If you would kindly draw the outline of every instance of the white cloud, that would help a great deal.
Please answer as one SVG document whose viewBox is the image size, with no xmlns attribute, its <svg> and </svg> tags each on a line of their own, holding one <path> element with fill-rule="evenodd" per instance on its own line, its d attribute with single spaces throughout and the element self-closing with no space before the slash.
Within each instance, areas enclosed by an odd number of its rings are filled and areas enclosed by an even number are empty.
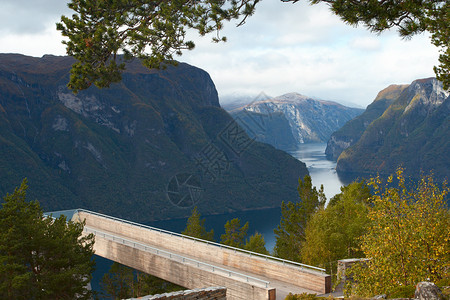
<svg viewBox="0 0 450 300">
<path fill-rule="evenodd" d="M 45 54 L 65 55 L 65 47 L 61 42 L 63 38 L 60 33 L 56 31 L 54 23 L 45 25 L 43 30 L 37 33 L 28 33 L 14 34 L 12 33 L 0 35 L 0 53 L 19 53 L 31 56 L 40 57 Z"/>
<path fill-rule="evenodd" d="M 0 3 L 0 33 L 5 34 L 15 34 L 19 35 L 28 34 L 34 34 L 46 31 L 49 20 L 52 20 L 53 24 L 60 20 L 60 16 L 63 14 L 70 14 L 70 11 L 67 6 L 67 1 L 63 0 L 2 0 Z"/>
<path fill-rule="evenodd" d="M 290 92 L 295 92 L 331 100 L 343 100 L 368 105 L 380 90 L 393 83 L 409 83 L 415 79 L 433 76 L 432 66 L 437 64 L 438 52 L 426 35 L 417 36 L 407 41 L 402 40 L 394 31 L 378 35 L 371 34 L 364 28 L 356 28 L 346 25 L 336 16 L 331 13 L 326 5 L 317 5 L 309 6 L 305 1 L 294 4 L 266 0 L 257 5 L 255 15 L 249 18 L 243 27 L 235 28 L 236 20 L 226 25 L 222 34 L 228 37 L 228 42 L 216 44 L 210 42 L 212 37 L 199 38 L 196 33 L 190 32 L 188 36 L 196 41 L 196 49 L 185 53 L 179 59 L 204 69 L 209 72 L 221 95 L 244 91 L 256 94 L 262 91 L 274 96 Z M 60 0 L 1 0 L 0 5 L 0 53 L 21 53 L 34 56 L 49 54 L 63 55 L 66 49 L 60 42 L 62 38 L 55 26 L 62 14 L 70 15 L 65 2 Z"/>
<path fill-rule="evenodd" d="M 207 39 L 199 41 L 197 49 L 182 56 L 181 59 L 205 69 L 211 74 L 220 94 L 224 95 L 239 91 L 251 92 L 256 94 L 263 91 L 271 95 L 279 95 L 289 92 L 296 92 L 331 100 L 343 100 L 368 105 L 380 90 L 393 83 L 409 83 L 415 79 L 433 76 L 432 68 L 437 62 L 438 52 L 425 35 L 417 36 L 407 41 L 402 40 L 394 31 L 376 35 L 369 32 L 364 28 L 355 28 L 344 24 L 335 16 L 331 14 L 326 6 L 308 6 L 299 2 L 293 5 L 271 1 L 263 2 L 261 6 L 256 8 L 256 13 L 243 28 L 227 29 L 226 34 L 231 42 L 224 44 L 209 44 Z"/>
<path fill-rule="evenodd" d="M 359 50 L 374 51 L 380 50 L 381 46 L 381 44 L 380 39 L 375 36 L 371 37 L 363 36 L 365 37 L 357 37 L 352 40 L 349 44 L 349 48 L 354 48 Z"/>
</svg>

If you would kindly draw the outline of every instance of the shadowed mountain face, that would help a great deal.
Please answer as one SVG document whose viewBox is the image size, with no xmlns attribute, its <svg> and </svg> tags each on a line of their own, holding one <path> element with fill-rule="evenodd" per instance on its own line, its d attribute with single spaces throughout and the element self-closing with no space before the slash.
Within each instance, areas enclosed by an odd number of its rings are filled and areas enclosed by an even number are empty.
<svg viewBox="0 0 450 300">
<path fill-rule="evenodd" d="M 308 143 L 318 143 L 327 141 L 332 133 L 337 130 L 347 122 L 362 113 L 362 109 L 346 107 L 337 103 L 329 101 L 317 100 L 302 95 L 297 93 L 290 93 L 278 97 L 256 101 L 241 108 L 232 110 L 230 113 L 241 126 L 244 127 L 249 135 L 256 138 L 256 140 L 270 144 L 280 149 L 288 150 L 296 148 L 299 144 Z"/>
<path fill-rule="evenodd" d="M 328 159 L 333 160 L 337 160 L 340 154 L 346 149 L 358 141 L 366 129 L 375 119 L 379 118 L 394 100 L 398 98 L 400 94 L 408 85 L 392 85 L 387 88 L 379 92 L 376 98 L 366 109 L 362 114 L 349 121 L 342 127 L 331 135 L 331 136 L 327 143 L 327 147 L 325 152 Z"/>
<path fill-rule="evenodd" d="M 147 70 L 137 62 L 129 64 L 121 82 L 103 90 L 92 87 L 75 95 L 66 88 L 72 59 L 68 57 L 46 56 L 39 58 L 8 54 L 0 54 L 0 193 L 4 195 L 18 185 L 24 177 L 28 177 L 30 199 L 38 199 L 46 211 L 81 207 L 141 222 L 153 220 L 189 216 L 193 206 L 197 205 L 203 214 L 221 213 L 237 210 L 279 206 L 282 200 L 296 200 L 298 178 L 308 174 L 305 165 L 285 153 L 250 139 L 225 111 L 220 108 L 215 87 L 208 74 L 200 69 L 184 64 L 162 70 Z"/>
<path fill-rule="evenodd" d="M 444 91 L 440 82 L 433 78 L 413 81 L 408 87 L 402 87 L 395 93 L 391 103 L 385 111 L 363 128 L 354 121 L 352 125 L 343 127 L 335 136 L 345 136 L 346 132 L 356 131 L 361 132 L 359 139 L 351 146 L 344 150 L 338 158 L 337 167 L 338 172 L 365 172 L 387 174 L 393 173 L 398 166 L 402 165 L 408 175 L 418 177 L 421 171 L 427 173 L 432 171 L 437 179 L 450 178 L 450 161 L 448 155 L 450 151 L 450 97 L 448 92 Z M 377 104 L 376 100 L 372 105 Z"/>
</svg>

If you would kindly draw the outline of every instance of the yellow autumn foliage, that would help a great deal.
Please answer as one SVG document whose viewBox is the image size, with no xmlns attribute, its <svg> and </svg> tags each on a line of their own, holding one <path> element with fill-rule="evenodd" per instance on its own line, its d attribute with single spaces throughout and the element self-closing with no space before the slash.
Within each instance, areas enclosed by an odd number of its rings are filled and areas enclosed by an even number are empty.
<svg viewBox="0 0 450 300">
<path fill-rule="evenodd" d="M 370 183 L 374 192 L 369 210 L 370 223 L 366 233 L 361 239 L 361 248 L 365 256 L 370 259 L 365 266 L 360 265 L 354 267 L 352 272 L 356 282 L 350 293 L 363 296 L 369 296 L 388 293 L 398 286 L 414 285 L 421 281 L 430 280 L 435 282 L 449 277 L 450 263 L 450 215 L 446 200 L 450 189 L 445 183 L 440 187 L 434 182 L 432 176 L 424 176 L 411 188 L 406 183 L 402 168 L 397 168 L 396 177 L 390 176 L 386 183 L 382 183 L 379 177 L 372 179 Z"/>
</svg>

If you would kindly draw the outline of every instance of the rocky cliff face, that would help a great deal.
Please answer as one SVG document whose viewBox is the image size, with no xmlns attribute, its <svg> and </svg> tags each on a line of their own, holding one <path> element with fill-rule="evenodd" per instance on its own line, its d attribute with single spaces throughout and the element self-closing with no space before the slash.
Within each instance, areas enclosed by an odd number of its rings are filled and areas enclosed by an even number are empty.
<svg viewBox="0 0 450 300">
<path fill-rule="evenodd" d="M 0 193 L 4 195 L 18 185 L 24 177 L 28 177 L 30 199 L 38 199 L 46 211 L 81 207 L 104 213 L 139 221 L 188 216 L 195 204 L 203 214 L 221 213 L 236 210 L 279 206 L 282 200 L 296 200 L 298 178 L 308 174 L 305 165 L 285 153 L 250 139 L 245 133 L 219 105 L 216 89 L 208 74 L 200 69 L 184 64 L 164 70 L 148 70 L 136 62 L 129 64 L 121 82 L 101 91 L 94 87 L 74 95 L 65 87 L 73 60 L 68 57 L 45 56 L 41 58 L 0 54 Z"/>
<path fill-rule="evenodd" d="M 363 109 L 351 108 L 346 107 L 334 102 L 318 100 L 315 100 L 297 93 L 289 93 L 272 99 L 254 102 L 240 109 L 231 112 L 232 116 L 239 120 L 239 122 L 247 124 L 249 136 L 255 136 L 257 140 L 271 144 L 276 147 L 280 147 L 282 139 L 288 145 L 282 145 L 282 149 L 291 149 L 302 143 L 326 142 L 329 138 L 331 134 L 342 126 L 347 122 L 363 112 Z M 265 119 L 259 127 L 253 125 L 251 119 L 255 119 L 259 117 Z M 279 128 L 274 131 L 273 128 Z"/>
<path fill-rule="evenodd" d="M 392 173 L 400 164 L 406 169 L 406 173 L 413 176 L 418 176 L 421 171 L 428 172 L 432 171 L 438 179 L 450 178 L 450 161 L 447 156 L 450 151 L 450 97 L 448 92 L 443 89 L 441 83 L 432 78 L 415 81 L 401 92 L 380 117 L 375 120 L 367 127 L 359 140 L 352 146 L 343 151 L 337 162 L 337 171 L 342 172 L 378 172 L 384 174 Z"/>
<path fill-rule="evenodd" d="M 327 147 L 325 153 L 328 159 L 333 160 L 337 160 L 340 154 L 358 141 L 368 126 L 375 120 L 380 117 L 393 101 L 398 98 L 400 94 L 408 85 L 392 85 L 379 92 L 376 98 L 366 109 L 362 114 L 349 121 L 337 131 L 333 133 L 327 143 Z"/>
</svg>

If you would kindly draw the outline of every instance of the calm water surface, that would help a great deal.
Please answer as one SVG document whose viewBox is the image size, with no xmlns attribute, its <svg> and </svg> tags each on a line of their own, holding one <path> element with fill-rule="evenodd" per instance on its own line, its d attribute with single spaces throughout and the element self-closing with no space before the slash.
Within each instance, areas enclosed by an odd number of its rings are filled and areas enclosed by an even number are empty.
<svg viewBox="0 0 450 300">
<path fill-rule="evenodd" d="M 226 221 L 238 217 L 241 221 L 241 225 L 248 221 L 249 223 L 249 235 L 259 232 L 264 236 L 266 243 L 266 248 L 271 252 L 275 244 L 275 237 L 273 229 L 277 227 L 280 221 L 281 213 L 280 208 L 268 209 L 239 212 L 208 216 L 203 216 L 207 230 L 214 229 L 216 241 L 220 241 L 220 235 L 224 233 L 224 225 Z M 312 180 L 313 185 L 317 186 L 324 185 L 325 193 L 328 199 L 336 194 L 340 192 L 340 188 L 343 184 L 337 175 L 335 168 L 336 163 L 326 159 L 325 153 L 326 143 L 319 144 L 306 144 L 302 145 L 296 150 L 289 152 L 292 156 L 304 162 L 309 170 Z M 187 219 L 177 219 L 171 220 L 151 222 L 149 225 L 168 230 L 178 232 L 183 231 L 186 226 Z"/>
<path fill-rule="evenodd" d="M 216 241 L 220 241 L 220 237 L 224 232 L 224 224 L 229 220 L 239 217 L 242 226 L 248 221 L 249 223 L 249 228 L 248 232 L 249 236 L 257 232 L 261 233 L 264 237 L 266 242 L 266 248 L 271 252 L 275 245 L 275 236 L 273 230 L 279 225 L 281 214 L 280 208 L 273 209 L 268 209 L 239 212 L 207 216 L 202 216 L 205 220 L 205 225 L 208 231 L 214 229 Z M 323 183 L 326 196 L 329 198 L 340 192 L 340 188 L 343 184 L 339 178 L 335 170 L 335 162 L 327 160 L 325 154 L 326 144 L 323 143 L 319 144 L 307 144 L 301 145 L 298 149 L 288 152 L 294 157 L 304 162 L 309 170 L 312 180 L 313 185 L 319 187 Z M 186 226 L 187 218 L 152 222 L 148 225 L 180 233 Z M 94 279 L 92 282 L 92 289 L 99 291 L 98 281 L 109 268 L 112 262 L 97 256 L 97 270 L 94 274 Z"/>
<path fill-rule="evenodd" d="M 294 157 L 305 163 L 311 176 L 313 185 L 319 188 L 323 183 L 325 194 L 328 200 L 329 199 L 340 192 L 340 187 L 345 184 L 340 179 L 337 174 L 335 169 L 336 165 L 336 162 L 327 160 L 325 155 L 326 143 L 322 143 L 318 144 L 306 144 L 300 145 L 295 151 L 288 151 Z"/>
</svg>

